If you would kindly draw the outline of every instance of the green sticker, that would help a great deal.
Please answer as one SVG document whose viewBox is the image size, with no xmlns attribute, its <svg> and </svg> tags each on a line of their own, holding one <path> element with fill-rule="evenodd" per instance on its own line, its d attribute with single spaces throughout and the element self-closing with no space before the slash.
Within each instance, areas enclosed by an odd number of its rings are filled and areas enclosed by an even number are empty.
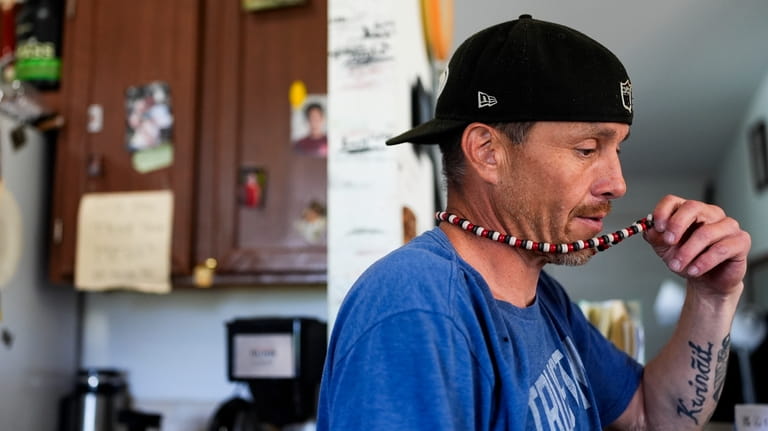
<svg viewBox="0 0 768 431">
<path fill-rule="evenodd" d="M 135 152 L 132 158 L 134 169 L 141 173 L 145 173 L 169 167 L 173 162 L 173 147 L 169 144 L 161 144 L 161 145 Z"/>
</svg>

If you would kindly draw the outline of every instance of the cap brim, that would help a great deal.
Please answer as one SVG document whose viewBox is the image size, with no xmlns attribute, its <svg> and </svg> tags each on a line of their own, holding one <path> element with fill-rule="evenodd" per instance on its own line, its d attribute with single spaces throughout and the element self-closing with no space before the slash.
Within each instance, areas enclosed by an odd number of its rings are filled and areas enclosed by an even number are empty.
<svg viewBox="0 0 768 431">
<path fill-rule="evenodd" d="M 461 120 L 456 120 L 438 119 L 436 118 L 426 122 L 408 131 L 387 140 L 385 145 L 394 145 L 409 142 L 415 144 L 440 144 L 442 140 L 448 134 L 462 130 L 469 122 Z"/>
</svg>

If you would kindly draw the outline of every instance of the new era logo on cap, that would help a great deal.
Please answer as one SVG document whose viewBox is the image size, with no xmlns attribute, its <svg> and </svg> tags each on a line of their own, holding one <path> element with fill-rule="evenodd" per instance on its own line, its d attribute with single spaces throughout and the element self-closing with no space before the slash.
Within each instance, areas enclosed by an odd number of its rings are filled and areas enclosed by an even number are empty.
<svg viewBox="0 0 768 431">
<path fill-rule="evenodd" d="M 497 99 L 493 96 L 492 96 L 480 91 L 478 91 L 478 108 L 490 107 L 497 104 Z"/>
</svg>

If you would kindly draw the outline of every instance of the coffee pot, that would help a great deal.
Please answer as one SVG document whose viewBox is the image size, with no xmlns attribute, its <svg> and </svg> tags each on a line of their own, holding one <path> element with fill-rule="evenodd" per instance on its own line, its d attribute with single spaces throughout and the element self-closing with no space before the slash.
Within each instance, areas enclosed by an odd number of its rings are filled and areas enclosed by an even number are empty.
<svg viewBox="0 0 768 431">
<path fill-rule="evenodd" d="M 59 414 L 59 431 L 144 431 L 159 430 L 161 416 L 156 414 L 138 412 L 130 409 L 131 406 L 125 372 L 110 368 L 88 368 L 77 371 L 75 382 L 75 388 L 71 394 L 62 399 Z"/>
</svg>

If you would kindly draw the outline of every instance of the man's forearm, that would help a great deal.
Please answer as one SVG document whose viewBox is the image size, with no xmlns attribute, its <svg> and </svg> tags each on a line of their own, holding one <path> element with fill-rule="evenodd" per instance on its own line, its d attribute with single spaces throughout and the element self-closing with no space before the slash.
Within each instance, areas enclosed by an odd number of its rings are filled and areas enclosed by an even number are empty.
<svg viewBox="0 0 768 431">
<path fill-rule="evenodd" d="M 711 416 L 722 392 L 730 349 L 730 329 L 743 284 L 735 294 L 719 297 L 705 297 L 697 295 L 694 288 L 689 287 L 679 323 L 672 338 L 659 355 L 646 368 L 643 381 L 646 418 L 649 428 L 654 430 L 673 429 L 677 430 L 692 429 L 701 429 Z"/>
</svg>

